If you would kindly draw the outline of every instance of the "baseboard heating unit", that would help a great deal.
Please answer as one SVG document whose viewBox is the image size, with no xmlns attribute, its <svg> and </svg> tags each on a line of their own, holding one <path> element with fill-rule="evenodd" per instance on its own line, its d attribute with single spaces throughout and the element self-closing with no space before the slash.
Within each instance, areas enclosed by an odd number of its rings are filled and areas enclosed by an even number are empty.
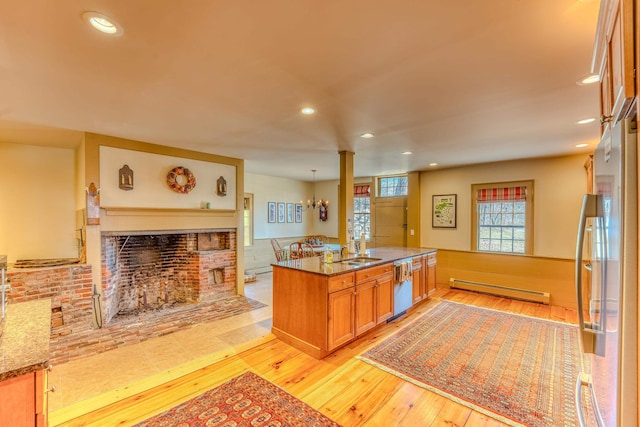
<svg viewBox="0 0 640 427">
<path fill-rule="evenodd" d="M 521 289 L 503 286 L 462 280 L 450 278 L 450 288 L 473 291 L 500 296 L 546 304 L 550 304 L 550 294 L 546 292 L 535 291 L 531 290 Z"/>
</svg>

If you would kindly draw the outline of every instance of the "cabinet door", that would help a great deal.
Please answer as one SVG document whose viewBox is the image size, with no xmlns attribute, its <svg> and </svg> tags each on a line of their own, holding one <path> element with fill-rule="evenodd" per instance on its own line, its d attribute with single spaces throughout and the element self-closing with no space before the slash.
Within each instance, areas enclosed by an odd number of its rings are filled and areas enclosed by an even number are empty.
<svg viewBox="0 0 640 427">
<path fill-rule="evenodd" d="M 423 297 L 423 278 L 422 263 L 418 264 L 418 265 L 414 262 L 412 274 L 412 299 L 413 305 L 421 301 Z"/>
<path fill-rule="evenodd" d="M 393 299 L 393 276 L 386 276 L 378 279 L 376 287 L 376 295 L 377 315 L 376 324 L 383 323 L 393 315 L 394 302 Z"/>
<path fill-rule="evenodd" d="M 436 269 L 437 263 L 435 254 L 430 254 L 427 258 L 427 266 L 426 283 L 426 287 L 427 295 L 429 296 L 435 292 L 436 282 Z"/>
<path fill-rule="evenodd" d="M 633 0 L 623 0 L 619 1 L 609 41 L 609 55 L 608 55 L 611 84 L 611 89 L 613 96 L 613 111 L 614 115 L 624 110 L 634 97 L 634 53 L 633 49 L 634 45 L 633 34 Z"/>
<path fill-rule="evenodd" d="M 355 309 L 356 327 L 356 337 L 376 326 L 377 311 L 376 308 L 376 289 L 377 281 L 373 280 L 360 284 L 356 286 L 356 305 Z"/>
<path fill-rule="evenodd" d="M 332 350 L 345 343 L 355 338 L 355 325 L 354 321 L 355 305 L 355 295 L 354 288 L 353 287 L 329 294 L 328 299 L 328 350 Z"/>
<path fill-rule="evenodd" d="M 32 372 L 0 382 L 0 426 L 11 426 L 13 427 L 34 426 L 36 421 L 36 411 L 34 394 L 35 390 L 35 373 Z"/>
</svg>

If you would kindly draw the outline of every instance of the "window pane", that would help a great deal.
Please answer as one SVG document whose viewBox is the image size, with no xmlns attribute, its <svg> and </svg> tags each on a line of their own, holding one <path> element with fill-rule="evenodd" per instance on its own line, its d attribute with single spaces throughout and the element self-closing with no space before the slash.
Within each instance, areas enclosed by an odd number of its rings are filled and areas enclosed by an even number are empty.
<svg viewBox="0 0 640 427">
<path fill-rule="evenodd" d="M 487 201 L 485 202 L 477 202 L 477 250 L 507 253 L 525 253 L 526 223 L 526 201 Z"/>
<path fill-rule="evenodd" d="M 491 240 L 490 245 L 490 251 L 499 252 L 501 248 L 501 241 L 499 240 Z"/>
<path fill-rule="evenodd" d="M 499 227 L 491 227 L 491 238 L 494 239 L 500 239 L 501 237 L 501 228 Z"/>
<path fill-rule="evenodd" d="M 383 177 L 378 179 L 379 185 L 379 197 L 391 197 L 406 196 L 408 192 L 408 178 L 405 176 L 398 177 Z"/>
<path fill-rule="evenodd" d="M 358 240 L 363 232 L 368 240 L 371 238 L 370 233 L 370 197 L 354 197 L 354 218 L 353 235 Z"/>
<path fill-rule="evenodd" d="M 501 252 L 512 252 L 513 246 L 513 242 L 511 241 L 504 241 L 504 239 L 501 243 Z"/>
</svg>

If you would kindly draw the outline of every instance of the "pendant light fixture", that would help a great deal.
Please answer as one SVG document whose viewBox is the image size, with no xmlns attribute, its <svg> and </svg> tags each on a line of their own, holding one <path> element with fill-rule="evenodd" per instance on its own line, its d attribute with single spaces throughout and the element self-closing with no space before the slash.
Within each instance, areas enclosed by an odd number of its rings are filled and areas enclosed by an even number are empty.
<svg viewBox="0 0 640 427">
<path fill-rule="evenodd" d="M 320 207 L 321 206 L 325 208 L 326 208 L 330 201 L 321 199 L 316 199 L 315 186 L 315 175 L 317 170 L 313 169 L 315 170 L 311 170 L 313 174 L 313 194 L 312 199 L 308 200 L 307 201 L 307 209 L 316 209 L 316 207 Z M 300 201 L 301 204 L 303 204 L 303 201 Z"/>
</svg>

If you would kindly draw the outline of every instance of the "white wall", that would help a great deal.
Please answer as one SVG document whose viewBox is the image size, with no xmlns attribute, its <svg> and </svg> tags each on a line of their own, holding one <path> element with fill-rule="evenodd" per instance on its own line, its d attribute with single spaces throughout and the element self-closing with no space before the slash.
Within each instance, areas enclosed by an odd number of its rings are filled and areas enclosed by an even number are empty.
<svg viewBox="0 0 640 427">
<path fill-rule="evenodd" d="M 578 216 L 580 212 L 582 197 L 586 190 L 587 179 L 584 165 L 586 158 L 585 154 L 564 157 L 513 161 L 478 165 L 434 171 L 422 172 L 420 177 L 421 199 L 421 246 L 455 250 L 471 250 L 471 184 L 527 180 L 534 179 L 534 244 L 533 255 L 538 256 L 568 258 L 574 258 Z M 431 222 L 432 198 L 433 194 L 457 194 L 457 229 L 432 229 Z"/>
<path fill-rule="evenodd" d="M 282 238 L 312 234 L 312 229 L 308 212 L 303 212 L 303 223 L 268 223 L 267 206 L 268 202 L 297 203 L 302 199 L 306 200 L 311 190 L 311 185 L 302 181 L 249 173 L 245 173 L 245 183 L 244 192 L 254 194 L 254 239 Z"/>
<path fill-rule="evenodd" d="M 159 208 L 183 208 L 200 209 L 204 203 L 211 203 L 211 209 L 236 210 L 236 166 L 211 162 L 104 146 L 100 146 L 100 199 L 101 207 L 136 207 Z M 195 187 L 187 194 L 178 193 L 170 189 L 167 184 L 167 175 L 173 168 L 178 166 L 187 167 L 195 177 Z M 126 164 L 134 171 L 134 189 L 126 191 L 119 189 L 119 170 Z M 221 175 L 227 182 L 227 196 L 219 196 L 216 191 L 216 182 Z"/>
<path fill-rule="evenodd" d="M 3 173 L 3 182 L 0 186 L 0 202 L 2 206 L 0 213 L 0 253 L 8 255 L 8 262 L 12 263 L 19 259 L 44 258 L 74 258 L 79 256 L 76 238 L 75 153 L 74 149 L 55 148 L 9 143 L 0 143 L 0 169 Z"/>
</svg>

